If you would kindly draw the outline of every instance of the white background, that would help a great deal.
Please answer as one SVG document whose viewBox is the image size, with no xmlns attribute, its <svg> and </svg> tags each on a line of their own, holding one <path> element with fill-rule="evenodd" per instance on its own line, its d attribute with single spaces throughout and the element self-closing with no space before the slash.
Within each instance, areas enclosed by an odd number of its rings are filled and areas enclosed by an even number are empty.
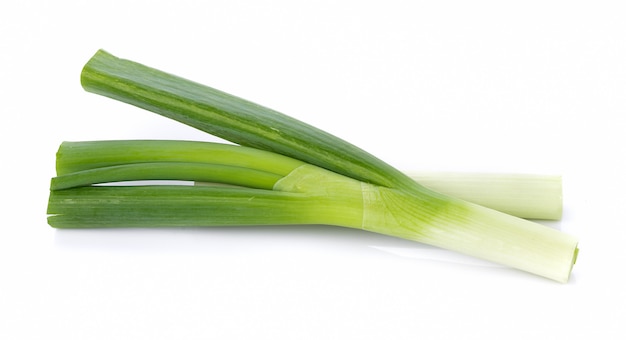
<svg viewBox="0 0 626 340">
<path fill-rule="evenodd" d="M 0 65 L 2 188 L 0 243 L 0 339 L 621 339 L 626 338 L 625 221 L 626 39 L 625 11 L 618 1 L 197 1 L 4 1 L 0 6 Z M 46 225 L 46 203 L 56 148 L 64 140 L 163 138 L 215 140 L 209 136 L 148 112 L 82 91 L 78 78 L 82 66 L 98 48 L 261 103 L 329 131 L 406 170 L 562 173 L 564 186 L 564 219 L 549 225 L 580 237 L 580 255 L 569 283 L 562 284 L 407 241 L 337 227 L 311 226 L 144 230 L 55 230 Z"/>
</svg>

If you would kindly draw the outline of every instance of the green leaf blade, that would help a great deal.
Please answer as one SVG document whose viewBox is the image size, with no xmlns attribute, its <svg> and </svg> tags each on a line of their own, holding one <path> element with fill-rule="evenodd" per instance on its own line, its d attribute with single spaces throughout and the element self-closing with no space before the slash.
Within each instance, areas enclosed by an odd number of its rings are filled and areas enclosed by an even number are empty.
<svg viewBox="0 0 626 340">
<path fill-rule="evenodd" d="M 401 172 L 361 149 L 339 138 L 307 124 L 275 111 L 215 89 L 154 69 L 135 62 L 118 58 L 100 49 L 86 64 L 81 74 L 81 82 L 85 90 L 125 102 L 154 112 L 241 145 L 271 151 L 301 160 L 359 180 L 386 186 L 411 188 L 418 185 Z"/>
<path fill-rule="evenodd" d="M 99 187 L 84 187 L 65 190 L 51 191 L 48 208 L 48 223 L 54 228 L 146 227 L 188 227 L 242 225 L 285 224 L 310 223 L 302 213 L 307 201 L 294 195 L 256 189 L 223 188 L 188 186 L 103 186 Z"/>
</svg>

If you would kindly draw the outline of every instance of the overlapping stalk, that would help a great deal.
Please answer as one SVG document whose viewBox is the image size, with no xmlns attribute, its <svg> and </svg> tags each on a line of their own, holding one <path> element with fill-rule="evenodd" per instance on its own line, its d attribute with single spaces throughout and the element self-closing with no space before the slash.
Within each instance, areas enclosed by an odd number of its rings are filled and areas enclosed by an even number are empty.
<svg viewBox="0 0 626 340">
<path fill-rule="evenodd" d="M 577 239 L 547 227 L 438 193 L 421 185 L 406 175 L 366 152 L 334 136 L 277 112 L 211 88 L 99 51 L 83 69 L 81 79 L 84 89 L 155 112 L 243 146 L 221 146 L 190 142 L 160 141 L 93 142 L 62 145 L 58 158 L 57 170 L 59 175 L 53 182 L 49 208 L 49 224 L 58 227 L 157 226 L 276 224 L 329 224 L 362 229 L 432 244 L 524 270 L 562 282 L 567 281 L 577 253 Z M 238 187 L 208 186 L 165 186 L 99 187 L 92 184 L 143 179 L 169 179 L 224 183 Z"/>
</svg>

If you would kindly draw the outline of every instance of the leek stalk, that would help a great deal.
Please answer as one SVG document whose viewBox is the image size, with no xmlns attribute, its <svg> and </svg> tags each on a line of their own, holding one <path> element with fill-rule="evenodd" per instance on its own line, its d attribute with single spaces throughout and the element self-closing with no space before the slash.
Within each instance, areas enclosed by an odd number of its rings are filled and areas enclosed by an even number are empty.
<svg viewBox="0 0 626 340">
<path fill-rule="evenodd" d="M 87 90 L 144 108 L 228 140 L 241 146 L 206 144 L 197 142 L 149 141 L 92 142 L 61 145 L 57 159 L 57 178 L 53 179 L 48 211 L 50 225 L 61 228 L 144 226 L 190 226 L 280 224 L 328 224 L 361 229 L 417 241 L 453 250 L 523 270 L 561 282 L 567 282 L 578 252 L 577 241 L 574 237 L 547 227 L 428 189 L 403 173 L 368 153 L 334 136 L 277 112 L 211 88 L 99 51 L 84 67 L 81 76 L 83 87 Z M 178 179 L 233 184 L 239 187 L 206 186 L 93 186 L 98 183 L 141 179 Z M 115 150 L 115 142 L 129 147 Z"/>
<path fill-rule="evenodd" d="M 552 229 L 521 219 L 425 190 L 420 194 L 369 184 L 311 165 L 270 153 L 244 147 L 197 142 L 155 141 L 116 141 L 107 142 L 63 143 L 59 151 L 58 167 L 66 170 L 68 163 L 79 170 L 53 178 L 48 212 L 50 225 L 61 228 L 106 227 L 161 227 L 281 224 L 328 224 L 360 229 L 417 241 L 450 249 L 501 263 L 561 281 L 565 281 L 572 267 L 563 267 L 563 256 L 575 241 Z M 208 154 L 217 150 L 224 158 L 205 159 L 201 162 L 182 162 L 167 155 L 145 152 L 137 159 L 129 159 L 113 147 L 132 146 L 135 142 L 147 150 L 155 150 L 166 145 L 171 152 L 179 148 L 182 155 L 191 146 L 199 147 Z M 239 187 L 204 186 L 200 187 L 143 185 L 137 186 L 91 186 L 100 183 L 154 179 L 206 181 L 209 176 L 211 182 L 233 184 Z M 285 164 L 291 164 L 292 169 L 285 175 L 275 174 L 284 170 Z M 241 164 L 235 167 L 224 162 Z M 227 171 L 214 171 L 223 167 Z"/>
</svg>

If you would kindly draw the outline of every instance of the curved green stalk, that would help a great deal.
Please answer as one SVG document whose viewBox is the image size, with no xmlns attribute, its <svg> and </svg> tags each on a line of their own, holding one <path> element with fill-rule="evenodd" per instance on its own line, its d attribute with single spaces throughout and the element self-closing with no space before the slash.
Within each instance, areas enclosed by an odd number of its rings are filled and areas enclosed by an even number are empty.
<svg viewBox="0 0 626 340">
<path fill-rule="evenodd" d="M 135 62 L 118 58 L 100 49 L 87 63 L 81 73 L 81 83 L 85 90 L 125 102 L 151 111 L 238 144 L 281 154 L 343 174 L 350 177 L 384 186 L 413 188 L 417 184 L 401 172 L 361 149 L 328 133 L 278 112 L 212 88 L 146 66 Z"/>
<path fill-rule="evenodd" d="M 165 140 L 117 140 L 109 141 L 63 142 L 57 151 L 56 166 L 58 175 L 63 175 L 79 171 L 124 164 L 166 162 L 203 163 L 249 168 L 284 176 L 304 163 L 294 159 L 266 151 L 234 145 L 206 142 Z"/>
<path fill-rule="evenodd" d="M 274 185 L 282 176 L 267 172 L 247 168 L 214 164 L 172 162 L 160 162 L 156 163 L 142 163 L 111 166 L 80 171 L 53 178 L 51 182 L 51 190 L 58 190 L 104 183 L 128 181 L 164 180 L 170 180 L 204 182 L 212 182 L 263 189 L 272 189 Z"/>
</svg>

